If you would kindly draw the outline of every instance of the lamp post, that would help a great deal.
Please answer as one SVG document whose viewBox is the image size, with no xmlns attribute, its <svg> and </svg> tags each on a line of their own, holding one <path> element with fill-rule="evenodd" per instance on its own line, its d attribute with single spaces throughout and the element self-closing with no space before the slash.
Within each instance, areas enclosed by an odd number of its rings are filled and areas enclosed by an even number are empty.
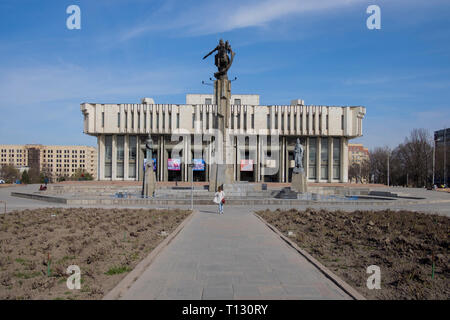
<svg viewBox="0 0 450 320">
<path fill-rule="evenodd" d="M 188 168 L 190 168 L 191 180 L 191 210 L 193 210 L 193 180 L 194 163 L 192 162 L 188 164 Z"/>
</svg>

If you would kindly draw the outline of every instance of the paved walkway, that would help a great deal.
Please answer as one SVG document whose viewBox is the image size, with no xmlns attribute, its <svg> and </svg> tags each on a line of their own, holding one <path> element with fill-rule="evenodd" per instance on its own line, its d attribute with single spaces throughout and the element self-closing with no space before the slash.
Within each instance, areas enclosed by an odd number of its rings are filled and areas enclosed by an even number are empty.
<svg viewBox="0 0 450 320">
<path fill-rule="evenodd" d="M 328 279 L 304 258 L 288 245 L 251 213 L 251 208 L 226 208 L 224 215 L 219 215 L 215 212 L 203 210 L 195 214 L 185 227 L 136 281 L 122 298 L 127 299 L 350 299 L 350 297 Z"/>
</svg>

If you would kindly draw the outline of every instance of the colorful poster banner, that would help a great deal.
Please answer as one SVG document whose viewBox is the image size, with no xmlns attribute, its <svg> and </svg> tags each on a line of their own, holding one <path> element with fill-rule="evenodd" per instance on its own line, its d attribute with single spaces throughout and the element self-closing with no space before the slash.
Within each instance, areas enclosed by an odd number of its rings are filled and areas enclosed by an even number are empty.
<svg viewBox="0 0 450 320">
<path fill-rule="evenodd" d="M 172 159 L 170 158 L 166 161 L 168 161 L 168 170 L 175 171 L 180 171 L 181 169 L 181 160 L 179 159 Z"/>
<path fill-rule="evenodd" d="M 156 163 L 157 159 L 156 158 L 152 158 L 153 164 L 153 171 L 156 171 Z M 144 158 L 144 173 L 146 169 L 146 164 L 148 160 L 146 159 L 148 158 Z"/>
<path fill-rule="evenodd" d="M 193 171 L 204 171 L 205 169 L 205 161 L 202 159 L 193 159 Z"/>
<path fill-rule="evenodd" d="M 251 159 L 243 159 L 245 160 L 241 160 L 240 169 L 240 171 L 253 171 L 253 160 Z"/>
</svg>

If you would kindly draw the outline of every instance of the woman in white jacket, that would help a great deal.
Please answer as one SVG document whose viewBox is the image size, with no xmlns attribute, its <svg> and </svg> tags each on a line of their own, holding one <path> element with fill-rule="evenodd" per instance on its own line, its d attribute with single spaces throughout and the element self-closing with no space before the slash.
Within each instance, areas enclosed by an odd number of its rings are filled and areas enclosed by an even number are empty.
<svg viewBox="0 0 450 320">
<path fill-rule="evenodd" d="M 214 201 L 214 202 L 218 204 L 218 208 L 219 214 L 223 214 L 223 208 L 225 201 L 225 194 L 221 185 L 220 187 L 219 185 L 218 190 L 215 194 Z"/>
</svg>

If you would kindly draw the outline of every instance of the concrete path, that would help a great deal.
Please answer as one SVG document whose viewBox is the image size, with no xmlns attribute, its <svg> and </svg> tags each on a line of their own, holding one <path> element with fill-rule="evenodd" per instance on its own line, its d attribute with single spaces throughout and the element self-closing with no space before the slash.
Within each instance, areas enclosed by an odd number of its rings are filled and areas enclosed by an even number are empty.
<svg viewBox="0 0 450 320">
<path fill-rule="evenodd" d="M 214 211 L 201 211 L 193 216 L 191 220 L 177 236 L 161 253 L 143 274 L 134 283 L 122 298 L 127 299 L 350 299 L 350 297 L 328 279 L 304 258 L 288 245 L 251 213 L 252 208 L 226 208 L 224 215 L 219 215 Z"/>
</svg>

